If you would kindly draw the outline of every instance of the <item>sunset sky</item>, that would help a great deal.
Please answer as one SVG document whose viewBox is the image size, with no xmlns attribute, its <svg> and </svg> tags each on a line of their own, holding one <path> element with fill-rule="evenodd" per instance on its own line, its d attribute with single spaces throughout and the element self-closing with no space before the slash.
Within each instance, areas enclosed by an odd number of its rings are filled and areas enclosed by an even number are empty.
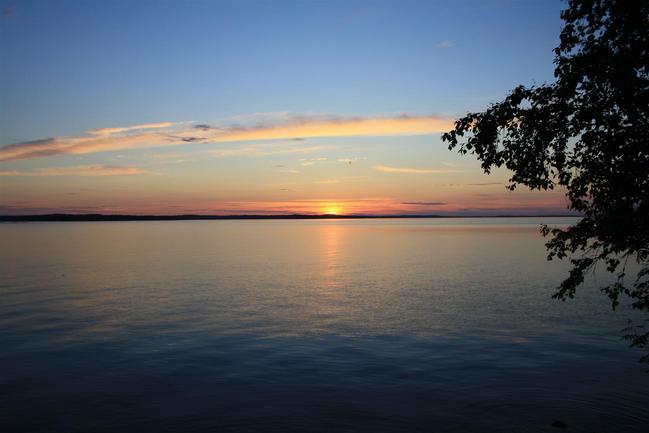
<svg viewBox="0 0 649 433">
<path fill-rule="evenodd" d="M 553 49 L 559 41 L 561 1 L 257 1 L 0 1 L 0 214 L 74 213 L 199 214 L 283 214 L 288 213 L 489 215 L 566 213 L 566 202 L 562 192 L 507 191 L 505 169 L 485 176 L 474 157 L 449 152 L 439 137 L 463 113 L 484 109 L 517 85 L 553 81 Z"/>
</svg>

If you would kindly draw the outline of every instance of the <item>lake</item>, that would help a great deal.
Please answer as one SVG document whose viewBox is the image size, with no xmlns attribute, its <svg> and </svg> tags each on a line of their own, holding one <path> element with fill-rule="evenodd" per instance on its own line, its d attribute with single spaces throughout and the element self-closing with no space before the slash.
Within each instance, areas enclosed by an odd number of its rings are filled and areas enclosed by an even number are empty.
<svg viewBox="0 0 649 433">
<path fill-rule="evenodd" d="M 26 223 L 0 223 L 0 422 L 4 431 L 31 432 L 180 432 L 559 432 L 552 424 L 560 420 L 570 432 L 641 432 L 649 426 L 649 375 L 638 361 L 643 352 L 628 348 L 620 333 L 631 313 L 624 308 L 614 312 L 599 290 L 607 276 L 592 275 L 573 301 L 561 302 L 550 298 L 569 266 L 547 259 L 538 224 L 566 225 L 576 220 L 569 218 L 461 218 L 453 219 L 408 219 Z"/>
</svg>

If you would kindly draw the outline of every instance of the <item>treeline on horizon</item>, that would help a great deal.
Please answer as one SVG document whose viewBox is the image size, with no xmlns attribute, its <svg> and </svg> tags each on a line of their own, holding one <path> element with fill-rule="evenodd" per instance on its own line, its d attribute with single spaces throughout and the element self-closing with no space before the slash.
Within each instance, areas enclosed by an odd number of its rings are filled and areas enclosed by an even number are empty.
<svg viewBox="0 0 649 433">
<path fill-rule="evenodd" d="M 187 220 L 280 220 L 303 219 L 361 219 L 365 218 L 376 219 L 401 218 L 506 218 L 561 217 L 578 217 L 581 215 L 571 214 L 500 215 L 441 215 L 433 214 L 409 215 L 405 214 L 389 215 L 365 215 L 361 214 L 351 215 L 317 214 L 319 215 L 303 214 L 265 215 L 196 215 L 192 214 L 174 215 L 132 215 L 110 214 L 43 214 L 39 215 L 0 215 L 0 222 L 61 222 L 100 221 L 164 221 Z"/>
</svg>

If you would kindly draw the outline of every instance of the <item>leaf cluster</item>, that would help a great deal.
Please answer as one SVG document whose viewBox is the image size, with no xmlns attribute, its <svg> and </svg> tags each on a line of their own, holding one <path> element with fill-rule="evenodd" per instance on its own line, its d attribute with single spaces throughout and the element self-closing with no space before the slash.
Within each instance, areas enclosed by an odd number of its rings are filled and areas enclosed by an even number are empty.
<svg viewBox="0 0 649 433">
<path fill-rule="evenodd" d="M 559 286 L 554 297 L 561 299 L 572 298 L 585 276 L 599 263 L 604 263 L 607 271 L 615 275 L 614 282 L 601 288 L 616 308 L 623 296 L 629 297 L 633 308 L 649 313 L 649 2 L 629 0 L 570 0 L 561 15 L 564 25 L 560 35 L 560 44 L 555 50 L 555 79 L 554 83 L 535 86 L 518 86 L 502 101 L 481 112 L 469 113 L 456 121 L 454 129 L 442 135 L 449 148 L 478 156 L 485 174 L 497 167 L 506 167 L 512 174 L 507 187 L 513 190 L 520 184 L 537 191 L 561 188 L 566 194 L 570 208 L 584 216 L 579 222 L 566 229 L 542 227 L 542 233 L 551 238 L 546 244 L 549 258 L 569 259 L 573 265 L 569 275 Z M 626 335 L 634 346 L 649 347 L 649 333 L 638 332 Z M 638 262 L 640 270 L 630 282 L 626 279 L 629 261 Z"/>
</svg>

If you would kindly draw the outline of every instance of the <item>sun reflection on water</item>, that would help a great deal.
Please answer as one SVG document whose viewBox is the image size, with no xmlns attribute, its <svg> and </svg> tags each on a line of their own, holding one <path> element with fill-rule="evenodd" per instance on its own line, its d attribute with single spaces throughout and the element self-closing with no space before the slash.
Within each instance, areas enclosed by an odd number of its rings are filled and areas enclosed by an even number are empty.
<svg viewBox="0 0 649 433">
<path fill-rule="evenodd" d="M 322 281 L 321 285 L 323 289 L 326 289 L 326 293 L 329 297 L 338 293 L 337 298 L 341 294 L 333 290 L 341 288 L 340 275 L 342 264 L 341 258 L 342 254 L 342 248 L 341 244 L 343 227 L 336 224 L 325 224 L 320 231 L 320 236 L 322 248 L 322 270 L 321 275 Z"/>
</svg>

